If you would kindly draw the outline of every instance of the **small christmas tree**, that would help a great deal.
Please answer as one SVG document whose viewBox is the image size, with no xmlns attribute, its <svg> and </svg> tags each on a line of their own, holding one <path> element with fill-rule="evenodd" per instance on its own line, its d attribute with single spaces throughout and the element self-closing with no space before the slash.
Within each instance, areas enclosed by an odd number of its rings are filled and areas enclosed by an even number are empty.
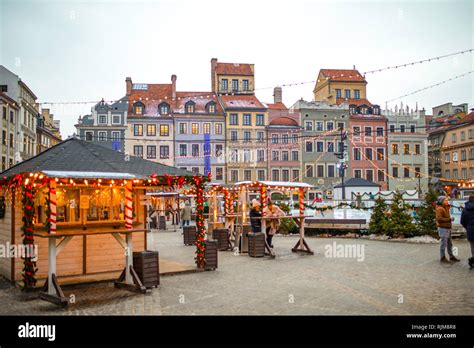
<svg viewBox="0 0 474 348">
<path fill-rule="evenodd" d="M 435 210 L 434 205 L 438 197 L 438 193 L 434 190 L 430 189 L 426 195 L 424 201 L 420 207 L 417 216 L 416 220 L 417 224 L 417 228 L 420 235 L 429 235 L 433 237 L 437 237 L 437 229 L 435 221 Z"/>
<path fill-rule="evenodd" d="M 402 195 L 399 191 L 395 191 L 393 201 L 390 207 L 391 215 L 390 220 L 387 226 L 387 234 L 392 237 L 396 237 L 400 236 L 411 237 L 415 235 L 417 231 L 416 225 L 412 221 L 413 219 L 410 213 L 411 208 L 409 204 L 405 203 Z"/>
<path fill-rule="evenodd" d="M 369 225 L 369 232 L 372 234 L 381 234 L 385 232 L 387 227 L 388 220 L 387 215 L 387 205 L 384 200 L 380 195 L 375 201 L 375 203 L 371 217 Z"/>
</svg>

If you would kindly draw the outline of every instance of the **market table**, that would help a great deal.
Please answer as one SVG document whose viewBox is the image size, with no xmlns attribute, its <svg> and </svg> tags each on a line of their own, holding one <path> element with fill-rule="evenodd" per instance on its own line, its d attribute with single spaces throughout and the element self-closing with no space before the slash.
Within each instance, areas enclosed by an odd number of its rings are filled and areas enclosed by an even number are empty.
<svg viewBox="0 0 474 348">
<path fill-rule="evenodd" d="M 124 250 L 125 258 L 125 268 L 118 280 L 114 282 L 116 288 L 121 288 L 136 292 L 145 293 L 146 289 L 141 282 L 133 267 L 133 250 L 132 233 L 142 232 L 147 232 L 147 229 L 113 229 L 111 230 L 100 230 L 96 231 L 86 230 L 63 231 L 55 233 L 51 233 L 44 231 L 40 231 L 34 232 L 34 236 L 42 238 L 48 238 L 48 278 L 42 290 L 39 295 L 41 299 L 63 306 L 68 306 L 68 300 L 65 296 L 59 284 L 56 273 L 57 256 L 75 236 L 85 236 L 105 234 L 111 234 Z M 119 235 L 125 234 L 125 239 Z M 55 243 L 58 238 L 60 240 L 58 244 Z"/>
</svg>

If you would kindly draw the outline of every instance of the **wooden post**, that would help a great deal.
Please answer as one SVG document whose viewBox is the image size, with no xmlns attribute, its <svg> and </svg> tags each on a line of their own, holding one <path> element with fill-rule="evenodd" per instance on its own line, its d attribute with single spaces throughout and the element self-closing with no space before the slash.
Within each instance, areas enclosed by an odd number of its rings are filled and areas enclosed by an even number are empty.
<svg viewBox="0 0 474 348">
<path fill-rule="evenodd" d="M 265 218 L 266 214 L 267 198 L 267 189 L 263 184 L 260 190 L 261 212 L 262 217 L 261 226 L 261 232 L 266 233 L 266 220 Z"/>
<path fill-rule="evenodd" d="M 48 250 L 48 259 L 49 263 L 48 272 L 48 295 L 56 295 L 55 287 L 53 282 L 53 278 L 56 274 L 57 268 L 57 257 L 56 242 L 56 238 L 48 238 L 49 247 Z"/>
<path fill-rule="evenodd" d="M 129 180 L 125 186 L 125 227 L 128 229 L 132 229 L 133 217 L 133 182 Z"/>
<path fill-rule="evenodd" d="M 307 244 L 304 239 L 304 224 L 305 216 L 304 218 L 305 208 L 304 200 L 305 198 L 305 192 L 304 188 L 300 187 L 299 190 L 299 216 L 298 218 L 300 222 L 300 236 L 299 240 L 293 248 L 292 251 L 295 252 L 305 252 L 310 254 L 314 254 Z"/>
<path fill-rule="evenodd" d="M 133 244 L 132 233 L 128 233 L 126 236 L 126 241 L 127 245 L 125 253 L 126 254 L 125 283 L 128 284 L 132 285 L 134 284 L 133 279 L 131 273 L 131 269 L 133 266 Z"/>
</svg>

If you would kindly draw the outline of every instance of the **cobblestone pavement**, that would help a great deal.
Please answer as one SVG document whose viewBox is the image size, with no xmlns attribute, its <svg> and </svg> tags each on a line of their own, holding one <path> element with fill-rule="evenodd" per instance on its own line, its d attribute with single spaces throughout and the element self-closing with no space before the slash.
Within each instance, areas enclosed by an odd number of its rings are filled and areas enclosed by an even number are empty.
<svg viewBox="0 0 474 348">
<path fill-rule="evenodd" d="M 466 261 L 469 255 L 468 242 L 461 240 L 454 243 L 463 262 L 451 265 L 441 265 L 438 260 L 438 244 L 414 244 L 357 239 L 319 238 L 307 238 L 307 242 L 315 252 L 314 256 L 291 253 L 291 248 L 296 242 L 296 237 L 277 236 L 274 240 L 277 259 L 250 258 L 246 255 L 235 255 L 231 252 L 219 252 L 219 267 L 217 271 L 204 272 L 162 277 L 160 288 L 153 290 L 151 294 L 141 295 L 113 288 L 113 284 L 88 285 L 65 289 L 66 295 L 74 294 L 77 302 L 65 310 L 38 299 L 36 293 L 24 293 L 0 280 L 0 314 L 24 315 L 29 314 L 48 315 L 114 315 L 118 314 L 137 315 L 240 315 L 443 315 L 474 314 L 473 280 L 474 270 L 470 270 Z M 194 248 L 182 245 L 182 237 L 179 232 L 154 233 L 154 241 L 162 257 L 178 261 L 191 262 L 194 256 Z M 365 258 L 361 263 L 355 258 L 330 258 L 325 256 L 325 247 L 334 242 L 339 245 L 364 244 Z"/>
</svg>

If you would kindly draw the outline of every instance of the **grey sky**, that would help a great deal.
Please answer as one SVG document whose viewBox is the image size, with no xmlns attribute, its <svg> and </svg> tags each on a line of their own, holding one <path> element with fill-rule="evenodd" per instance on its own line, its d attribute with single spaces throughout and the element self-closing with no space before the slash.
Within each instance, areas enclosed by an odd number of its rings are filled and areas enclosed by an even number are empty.
<svg viewBox="0 0 474 348">
<path fill-rule="evenodd" d="M 320 68 L 352 68 L 353 64 L 361 72 L 464 50 L 474 47 L 473 19 L 474 15 L 474 1 L 425 1 L 421 2 L 375 1 L 368 2 L 342 1 L 277 0 L 201 1 L 179 0 L 169 1 L 14 1 L 0 0 L 0 62 L 21 77 L 39 97 L 39 101 L 84 101 L 121 98 L 125 91 L 125 76 L 131 76 L 134 82 L 169 83 L 171 74 L 177 74 L 178 91 L 210 91 L 210 59 L 215 57 L 224 62 L 256 63 L 256 89 L 287 83 L 314 80 Z M 474 53 L 464 55 L 393 71 L 367 75 L 369 100 L 384 107 L 385 101 L 474 69 Z M 450 101 L 474 103 L 474 74 L 403 99 L 405 105 L 425 107 L 431 114 L 431 107 Z M 61 121 L 63 137 L 72 134 L 78 115 L 89 113 L 91 104 L 83 105 L 57 105 L 50 108 Z M 284 102 L 289 106 L 301 97 L 311 101 L 313 84 L 307 84 L 283 89 Z M 258 91 L 257 96 L 263 101 L 272 101 L 272 89 Z"/>
</svg>

